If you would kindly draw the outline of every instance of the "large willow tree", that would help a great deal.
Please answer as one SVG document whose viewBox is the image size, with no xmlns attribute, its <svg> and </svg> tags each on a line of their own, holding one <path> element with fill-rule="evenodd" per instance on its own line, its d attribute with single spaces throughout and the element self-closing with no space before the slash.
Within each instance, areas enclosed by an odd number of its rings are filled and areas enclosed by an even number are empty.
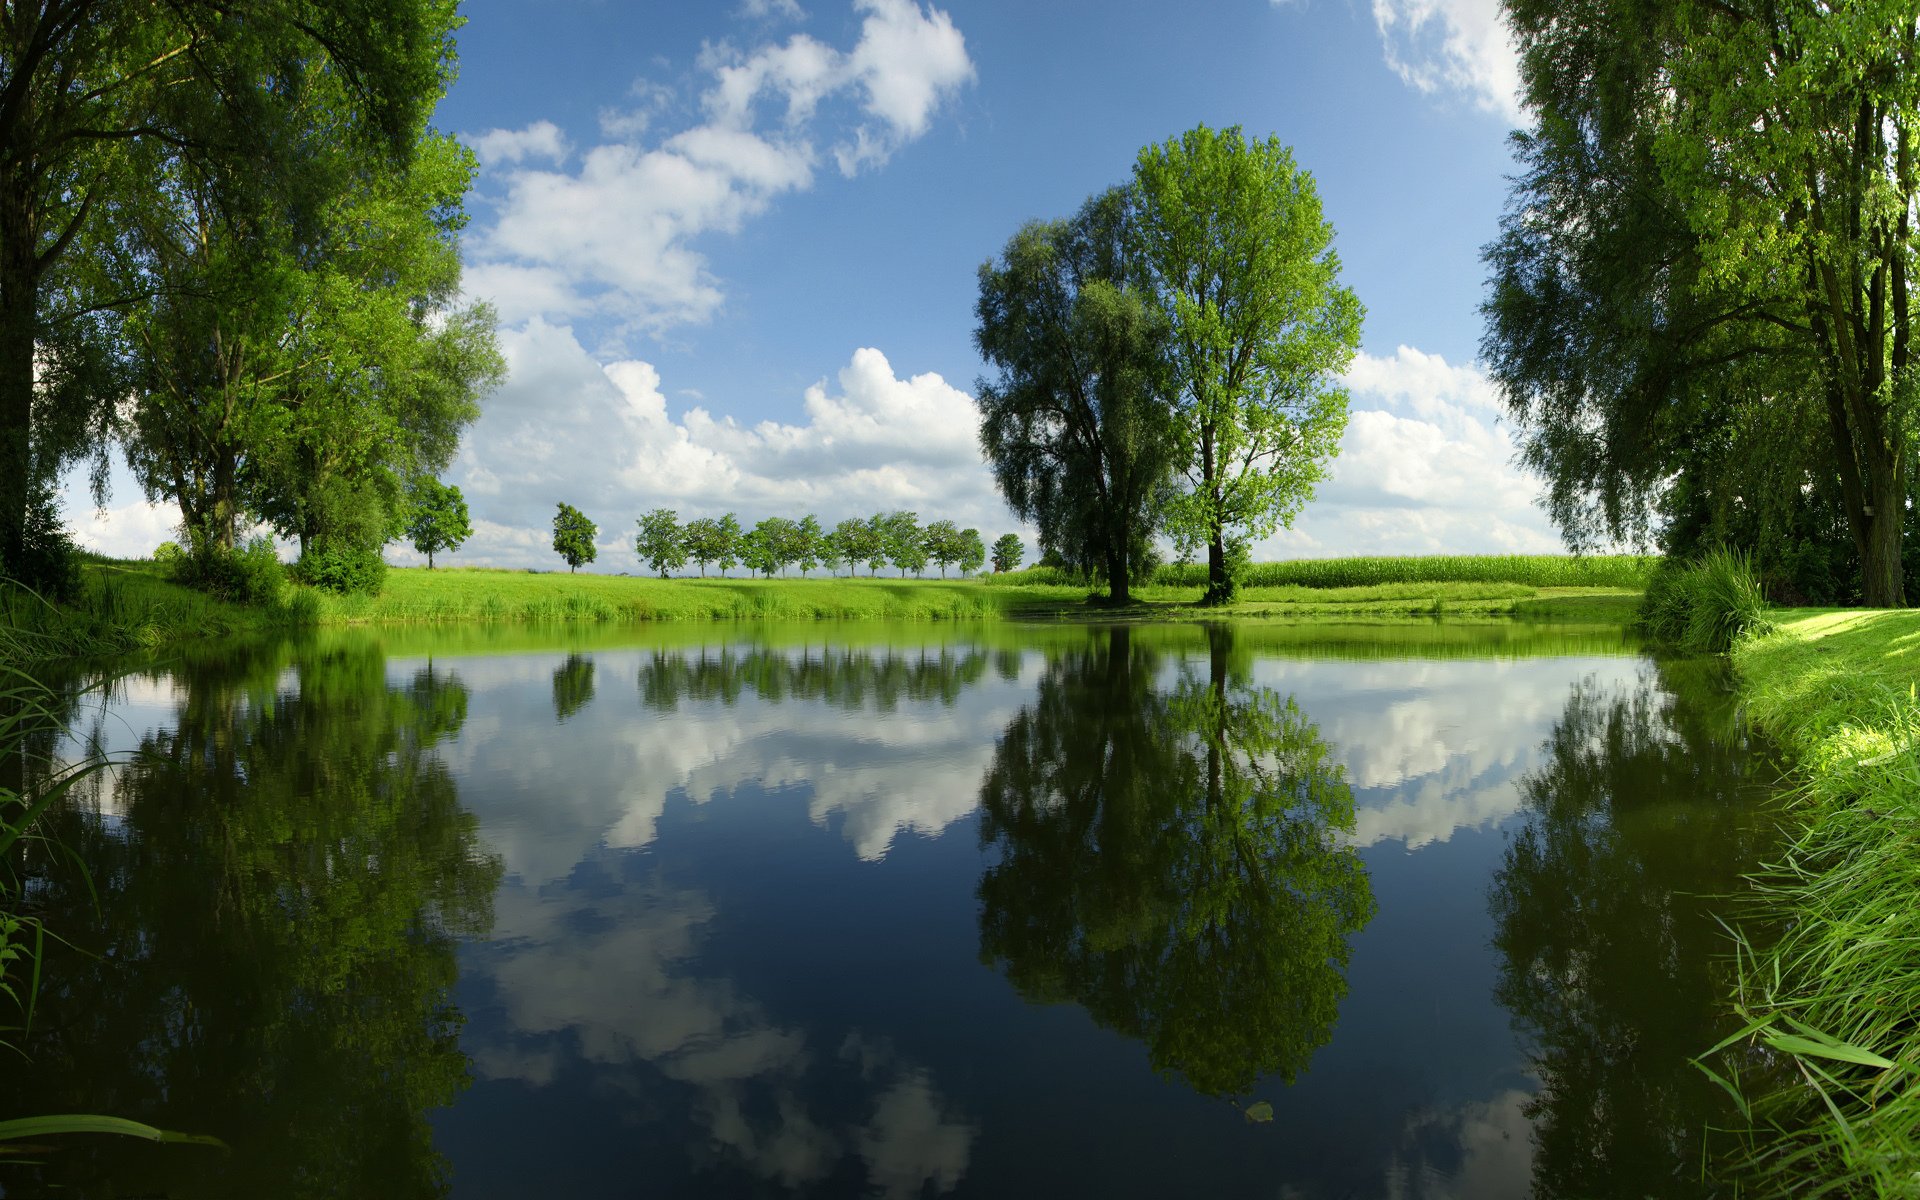
<svg viewBox="0 0 1920 1200">
<path fill-rule="evenodd" d="M 338 86 L 347 100 L 329 136 L 364 150 L 368 161 L 402 162 L 451 69 L 455 3 L 445 0 L 23 0 L 0 7 L 0 563 L 24 563 L 31 502 L 62 464 L 97 447 L 118 393 L 111 383 L 115 330 L 101 319 L 132 299 L 89 268 L 81 247 L 110 241 L 165 195 L 166 181 L 140 169 L 143 158 L 161 147 L 240 183 L 229 195 L 286 199 L 294 220 L 312 217 L 328 193 L 302 150 L 297 119 L 303 99 L 314 87 Z"/>
<path fill-rule="evenodd" d="M 1781 3 L 1508 0 L 1535 130 L 1515 139 L 1523 171 L 1489 260 L 1494 272 L 1485 351 L 1525 436 L 1524 458 L 1548 479 L 1551 511 L 1576 546 L 1698 519 L 1688 506 L 1824 506 L 1859 557 L 1863 598 L 1876 606 L 1905 604 L 1901 559 L 1915 443 L 1911 274 L 1914 264 L 1915 128 L 1920 119 L 1920 73 L 1914 66 L 1917 14 L 1911 5 L 1853 5 L 1840 12 L 1802 0 Z"/>
</svg>

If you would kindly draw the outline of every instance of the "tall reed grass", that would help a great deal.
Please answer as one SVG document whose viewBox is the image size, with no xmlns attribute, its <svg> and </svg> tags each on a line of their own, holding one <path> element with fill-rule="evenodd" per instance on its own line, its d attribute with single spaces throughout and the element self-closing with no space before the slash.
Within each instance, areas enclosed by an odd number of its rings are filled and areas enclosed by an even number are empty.
<svg viewBox="0 0 1920 1200">
<path fill-rule="evenodd" d="M 1739 551 L 1717 549 L 1691 563 L 1665 565 L 1649 577 L 1637 621 L 1654 638 L 1695 654 L 1725 654 L 1743 634 L 1765 632 L 1770 626 L 1764 594 L 1750 557 Z"/>
</svg>

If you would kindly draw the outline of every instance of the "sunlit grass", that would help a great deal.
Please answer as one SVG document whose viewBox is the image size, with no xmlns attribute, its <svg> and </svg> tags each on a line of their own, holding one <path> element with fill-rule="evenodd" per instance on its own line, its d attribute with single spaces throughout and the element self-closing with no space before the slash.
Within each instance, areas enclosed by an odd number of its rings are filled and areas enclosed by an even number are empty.
<svg viewBox="0 0 1920 1200">
<path fill-rule="evenodd" d="M 1757 896 L 1744 915 L 1739 1003 L 1754 1022 L 1744 1042 L 1708 1061 L 1731 1085 L 1754 1119 L 1749 1153 L 1764 1190 L 1777 1195 L 1920 1196 L 1920 906 L 1915 903 L 1920 863 L 1920 612 L 1810 612 L 1782 620 L 1779 630 L 1734 648 L 1750 718 L 1780 742 L 1802 770 L 1793 813 L 1800 830 L 1784 858 L 1757 877 Z"/>
<path fill-rule="evenodd" d="M 705 621 L 752 619 L 821 620 L 915 620 L 978 619 L 997 615 L 998 605 L 978 582 L 881 579 L 674 579 L 477 569 L 414 569 L 389 570 L 386 587 L 378 597 L 341 597 L 317 593 L 320 623 L 500 621 L 548 622 Z"/>
</svg>

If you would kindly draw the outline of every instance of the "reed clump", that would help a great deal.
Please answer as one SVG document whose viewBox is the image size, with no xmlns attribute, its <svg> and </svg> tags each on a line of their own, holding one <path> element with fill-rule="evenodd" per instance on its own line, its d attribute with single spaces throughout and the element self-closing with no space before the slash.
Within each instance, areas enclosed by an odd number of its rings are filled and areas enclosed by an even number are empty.
<svg viewBox="0 0 1920 1200">
<path fill-rule="evenodd" d="M 1743 552 L 1717 548 L 1692 563 L 1666 563 L 1649 577 L 1637 619 L 1643 630 L 1656 639 L 1694 654 L 1722 654 L 1728 652 L 1743 634 L 1765 632 L 1770 626 L 1765 597 L 1750 557 Z"/>
</svg>

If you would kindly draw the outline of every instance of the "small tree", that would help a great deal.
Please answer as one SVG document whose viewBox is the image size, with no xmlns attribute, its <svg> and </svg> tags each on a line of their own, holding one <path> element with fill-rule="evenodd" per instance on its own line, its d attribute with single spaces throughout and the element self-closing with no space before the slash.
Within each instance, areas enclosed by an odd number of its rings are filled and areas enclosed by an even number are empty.
<svg viewBox="0 0 1920 1200">
<path fill-rule="evenodd" d="M 433 568 L 433 556 L 440 551 L 453 552 L 472 535 L 468 507 L 458 487 L 444 484 L 430 476 L 415 485 L 411 496 L 412 512 L 407 531 L 414 548 L 427 556 L 429 569 Z"/>
<path fill-rule="evenodd" d="M 922 533 L 922 547 L 927 558 L 939 565 L 943 580 L 947 567 L 959 559 L 962 550 L 959 531 L 952 521 L 943 519 L 929 524 Z"/>
<path fill-rule="evenodd" d="M 777 569 L 784 575 L 786 567 L 797 560 L 798 526 L 794 521 L 781 517 L 768 517 L 757 523 L 748 536 L 757 539 L 754 549 L 759 559 L 747 558 L 748 565 L 765 570 L 768 575 Z"/>
<path fill-rule="evenodd" d="M 834 540 L 837 555 L 848 564 L 850 578 L 854 576 L 860 563 L 868 562 L 871 570 L 878 566 L 872 562 L 879 546 L 874 522 L 858 518 L 849 518 L 838 523 L 829 536 Z"/>
<path fill-rule="evenodd" d="M 739 557 L 742 564 L 749 568 L 750 572 L 756 572 L 770 578 L 778 563 L 774 542 L 774 533 L 767 528 L 767 521 L 763 520 L 752 529 L 744 533 L 739 540 Z"/>
<path fill-rule="evenodd" d="M 986 548 L 981 535 L 977 529 L 967 528 L 959 532 L 959 551 L 956 563 L 963 574 L 976 573 L 986 560 Z"/>
<path fill-rule="evenodd" d="M 997 539 L 992 548 L 992 565 L 995 573 L 1011 572 L 1018 568 L 1024 557 L 1024 545 L 1022 540 L 1016 533 L 1006 533 Z"/>
<path fill-rule="evenodd" d="M 794 561 L 804 575 L 819 565 L 826 551 L 824 532 L 816 515 L 809 514 L 796 523 L 794 537 Z"/>
<path fill-rule="evenodd" d="M 877 571 L 888 564 L 887 543 L 887 518 L 885 514 L 876 513 L 865 521 L 866 533 L 863 557 L 869 567 L 871 577 L 877 575 Z"/>
<path fill-rule="evenodd" d="M 727 570 L 742 558 L 742 547 L 743 531 L 736 514 L 728 513 L 718 520 L 714 546 L 716 565 L 724 579 Z"/>
<path fill-rule="evenodd" d="M 568 563 L 571 574 L 580 565 L 593 562 L 598 555 L 594 541 L 598 526 L 577 509 L 562 501 L 553 520 L 553 549 Z"/>
<path fill-rule="evenodd" d="M 924 570 L 928 557 L 923 535 L 915 512 L 902 510 L 880 518 L 884 554 L 901 572 L 903 578 L 909 569 L 917 576 Z"/>
<path fill-rule="evenodd" d="M 848 561 L 848 557 L 842 545 L 837 530 L 822 533 L 818 544 L 817 557 L 819 564 L 827 568 L 830 576 L 836 573 L 840 564 Z"/>
<path fill-rule="evenodd" d="M 668 577 L 669 571 L 684 567 L 689 555 L 687 532 L 678 524 L 676 511 L 664 508 L 656 508 L 639 520 L 635 548 L 638 555 L 651 564 L 663 579 Z"/>
<path fill-rule="evenodd" d="M 684 546 L 688 558 L 699 565 L 701 577 L 704 577 L 706 566 L 718 557 L 720 545 L 719 522 L 713 518 L 697 518 L 688 522 L 683 531 Z"/>
</svg>

